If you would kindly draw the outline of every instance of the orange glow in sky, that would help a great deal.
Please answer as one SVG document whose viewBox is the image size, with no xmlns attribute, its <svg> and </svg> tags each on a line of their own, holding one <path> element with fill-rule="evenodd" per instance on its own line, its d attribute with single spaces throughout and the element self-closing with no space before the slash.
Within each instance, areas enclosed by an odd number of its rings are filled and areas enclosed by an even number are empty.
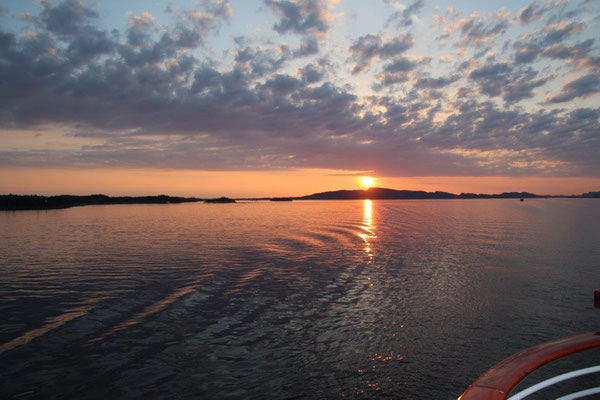
<svg viewBox="0 0 600 400">
<path fill-rule="evenodd" d="M 166 194 L 176 196 L 217 197 L 224 196 L 239 198 L 248 197 L 299 196 L 331 190 L 365 188 L 361 175 L 357 178 L 357 171 L 343 171 L 328 169 L 304 169 L 273 171 L 209 171 L 142 169 L 48 169 L 26 168 L 0 168 L 0 194 L 35 194 L 42 195 L 103 193 L 109 195 L 151 195 Z M 378 187 L 406 190 L 443 191 L 459 194 L 463 192 L 482 193 L 498 193 L 514 191 L 527 191 L 537 194 L 580 194 L 600 188 L 600 178 L 505 177 L 501 176 L 479 177 L 422 176 L 418 177 L 378 177 L 374 180 Z"/>
</svg>

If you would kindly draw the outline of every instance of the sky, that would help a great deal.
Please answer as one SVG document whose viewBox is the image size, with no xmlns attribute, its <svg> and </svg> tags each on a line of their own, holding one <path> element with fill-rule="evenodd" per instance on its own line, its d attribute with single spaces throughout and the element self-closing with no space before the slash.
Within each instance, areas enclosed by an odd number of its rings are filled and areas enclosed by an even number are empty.
<svg viewBox="0 0 600 400">
<path fill-rule="evenodd" d="M 302 195 L 325 190 L 360 188 L 360 176 L 374 176 L 375 186 L 415 190 L 492 193 L 524 190 L 540 194 L 576 194 L 600 189 L 600 1 L 588 0 L 501 1 L 431 0 L 204 0 L 200 1 L 108 0 L 5 0 L 0 3 L 0 193 L 145 195 L 156 194 L 247 197 Z"/>
</svg>

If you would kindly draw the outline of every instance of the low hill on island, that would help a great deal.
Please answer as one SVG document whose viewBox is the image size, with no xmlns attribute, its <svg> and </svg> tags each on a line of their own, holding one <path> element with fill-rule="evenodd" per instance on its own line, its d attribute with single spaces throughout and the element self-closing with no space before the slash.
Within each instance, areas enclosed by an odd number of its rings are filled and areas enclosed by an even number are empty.
<svg viewBox="0 0 600 400">
<path fill-rule="evenodd" d="M 594 191 L 590 192 L 584 193 L 579 197 L 588 198 L 600 198 L 600 191 Z"/>
<path fill-rule="evenodd" d="M 335 200 L 358 199 L 452 199 L 494 198 L 528 198 L 545 197 L 526 192 L 507 192 L 499 194 L 484 194 L 462 193 L 458 195 L 446 192 L 438 191 L 434 192 L 403 190 L 399 190 L 383 188 L 371 188 L 363 190 L 342 190 L 317 193 L 306 196 L 294 198 L 300 200 Z"/>
</svg>

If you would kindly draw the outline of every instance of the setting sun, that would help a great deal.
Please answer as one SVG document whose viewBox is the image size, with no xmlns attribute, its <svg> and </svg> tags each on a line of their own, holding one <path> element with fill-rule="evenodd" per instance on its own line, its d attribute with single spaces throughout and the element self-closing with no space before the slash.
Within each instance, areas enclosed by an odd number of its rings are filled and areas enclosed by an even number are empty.
<svg viewBox="0 0 600 400">
<path fill-rule="evenodd" d="M 369 188 L 373 185 L 374 181 L 374 178 L 366 176 L 365 176 L 361 178 L 361 182 L 364 187 Z"/>
</svg>

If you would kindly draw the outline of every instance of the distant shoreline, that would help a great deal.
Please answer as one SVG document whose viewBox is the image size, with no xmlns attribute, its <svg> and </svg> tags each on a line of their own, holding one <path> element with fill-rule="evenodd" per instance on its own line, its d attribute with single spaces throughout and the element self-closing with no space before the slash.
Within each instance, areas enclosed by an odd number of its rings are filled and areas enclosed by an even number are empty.
<svg viewBox="0 0 600 400">
<path fill-rule="evenodd" d="M 520 199 L 543 198 L 600 198 L 600 191 L 589 192 L 578 195 L 538 195 L 526 192 L 506 192 L 498 194 L 485 194 L 463 193 L 458 195 L 446 192 L 433 192 L 387 189 L 383 188 L 371 188 L 363 190 L 343 190 L 315 193 L 310 195 L 297 197 L 284 197 L 240 198 L 235 200 L 255 201 L 262 200 L 282 201 L 303 200 L 403 200 L 448 199 Z M 174 204 L 198 202 L 213 203 L 235 203 L 233 199 L 224 198 L 216 199 L 204 199 L 193 197 L 176 197 L 164 195 L 154 196 L 122 196 L 112 197 L 100 194 L 84 196 L 68 195 L 50 196 L 28 195 L 0 195 L 0 210 L 6 211 L 29 210 L 41 210 L 62 209 L 80 206 L 91 205 L 124 204 Z"/>
<path fill-rule="evenodd" d="M 144 196 L 134 197 L 126 196 L 112 197 L 100 194 L 85 196 L 68 195 L 50 196 L 26 195 L 14 195 L 0 195 L 0 210 L 41 210 L 62 209 L 81 206 L 90 205 L 125 204 L 177 204 L 181 203 L 202 201 L 202 199 L 195 198 L 175 197 L 163 195 L 155 196 Z"/>
<path fill-rule="evenodd" d="M 361 190 L 343 190 L 323 192 L 297 198 L 293 199 L 302 200 L 306 200 L 310 199 L 319 200 L 365 199 L 379 200 L 386 199 L 519 199 L 542 198 L 600 198 L 600 191 L 594 192 L 589 192 L 579 195 L 538 195 L 527 192 L 505 192 L 498 194 L 487 194 L 461 193 L 458 195 L 452 193 L 439 191 L 433 192 L 405 190 L 400 190 L 384 188 L 372 188 Z"/>
</svg>

